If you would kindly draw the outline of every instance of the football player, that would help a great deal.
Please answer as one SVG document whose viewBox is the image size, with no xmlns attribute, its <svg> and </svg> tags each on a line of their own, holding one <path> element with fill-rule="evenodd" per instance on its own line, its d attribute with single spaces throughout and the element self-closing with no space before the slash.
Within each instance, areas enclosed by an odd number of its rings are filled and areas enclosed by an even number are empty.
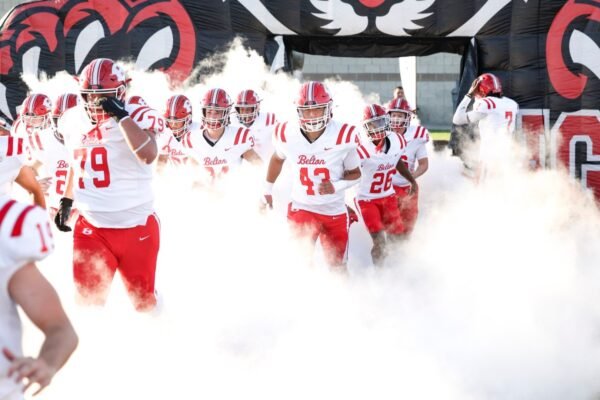
<svg viewBox="0 0 600 400">
<path fill-rule="evenodd" d="M 478 124 L 480 137 L 479 150 L 479 161 L 476 173 L 476 180 L 480 180 L 485 176 L 492 164 L 500 162 L 497 166 L 501 168 L 503 155 L 509 150 L 510 138 L 514 135 L 516 118 L 519 110 L 518 104 L 513 100 L 503 95 L 502 86 L 498 77 L 490 73 L 484 73 L 474 80 L 469 91 L 458 106 L 453 117 L 453 123 L 457 125 L 472 124 Z M 468 110 L 472 104 L 472 110 Z"/>
<path fill-rule="evenodd" d="M 245 127 L 250 128 L 255 139 L 255 150 L 262 160 L 266 160 L 270 158 L 273 152 L 272 138 L 277 121 L 275 114 L 268 112 L 261 112 L 260 108 L 260 104 L 262 100 L 254 90 L 249 89 L 241 91 L 237 96 L 234 107 L 239 123 Z"/>
<path fill-rule="evenodd" d="M 202 98 L 201 109 L 201 115 L 202 127 L 197 130 L 191 130 L 183 134 L 181 141 L 189 157 L 204 170 L 210 180 L 217 178 L 240 166 L 244 160 L 254 164 L 261 165 L 262 161 L 254 150 L 255 141 L 250 129 L 243 126 L 230 125 L 230 115 L 232 103 L 224 89 L 214 88 L 207 91 Z"/>
<path fill-rule="evenodd" d="M 406 231 L 401 215 L 396 194 L 392 184 L 393 177 L 399 172 L 410 184 L 409 194 L 417 193 L 418 187 L 416 182 L 401 159 L 406 147 L 406 141 L 402 135 L 389 130 L 389 117 L 385 109 L 377 104 L 370 104 L 365 107 L 363 114 L 363 125 L 364 133 L 357 150 L 361 163 L 361 177 L 355 201 L 364 222 L 373 240 L 372 258 L 375 265 L 380 265 L 385 255 L 385 248 L 387 240 L 402 237 Z"/>
<path fill-rule="evenodd" d="M 0 341 L 2 354 L 0 354 L 0 399 L 23 399 L 22 392 L 37 384 L 36 394 L 43 390 L 50 382 L 59 369 L 64 365 L 77 346 L 78 338 L 62 307 L 57 293 L 36 267 L 35 262 L 43 259 L 53 252 L 54 246 L 48 215 L 39 207 L 20 203 L 0 194 Z M 25 357 L 22 352 L 22 331 L 20 317 L 17 307 L 44 333 L 44 339 L 38 355 L 34 357 Z"/>
<path fill-rule="evenodd" d="M 158 139 L 159 157 L 159 165 L 164 165 L 168 163 L 175 165 L 179 165 L 187 162 L 187 158 L 181 140 L 184 135 L 191 131 L 193 125 L 192 118 L 192 106 L 190 100 L 184 95 L 174 95 L 168 98 L 163 116 L 165 119 L 167 129 L 164 134 L 159 135 Z"/>
<path fill-rule="evenodd" d="M 415 179 L 423 175 L 428 169 L 428 156 L 426 146 L 430 139 L 428 130 L 423 126 L 411 124 L 413 117 L 413 113 L 408 103 L 405 99 L 394 99 L 388 104 L 387 109 L 390 120 L 390 128 L 395 132 L 403 136 L 407 144 L 402 159 L 407 168 Z M 418 191 L 411 191 L 411 184 L 404 176 L 397 174 L 392 177 L 392 183 L 398 197 L 398 202 L 404 226 L 406 236 L 412 232 L 418 216 Z"/>
<path fill-rule="evenodd" d="M 52 122 L 52 105 L 49 98 L 45 94 L 33 93 L 26 97 L 21 108 L 20 118 L 13 126 L 12 135 L 24 139 L 30 152 L 30 163 L 36 172 L 40 183 L 46 194 L 46 200 L 51 216 L 55 214 L 59 207 L 60 200 L 65 194 L 66 184 L 69 168 L 70 158 L 66 148 L 57 135 Z"/>
<path fill-rule="evenodd" d="M 288 208 L 288 221 L 299 234 L 309 237 L 313 243 L 320 238 L 328 264 L 341 271 L 346 271 L 346 265 L 349 225 L 349 218 L 344 199 L 346 189 L 358 183 L 361 175 L 359 158 L 356 151 L 358 139 L 355 127 L 332 119 L 332 97 L 323 83 L 313 81 L 302 84 L 296 102 L 298 120 L 278 123 L 275 130 L 275 151 L 270 160 L 265 185 L 265 200 L 268 206 L 272 208 L 272 187 L 280 174 L 285 160 L 291 164 L 292 172 L 292 185 L 291 202 Z"/>
<path fill-rule="evenodd" d="M 152 186 L 154 161 L 158 153 L 155 135 L 164 131 L 164 122 L 159 113 L 147 106 L 127 102 L 126 93 L 129 80 L 120 66 L 110 59 L 101 58 L 94 60 L 84 68 L 78 79 L 84 106 L 68 109 L 59 120 L 58 126 L 65 139 L 65 144 L 75 160 L 71 170 L 68 189 L 54 222 L 60 230 L 70 231 L 67 220 L 75 197 L 80 214 L 74 226 L 73 245 L 73 267 L 74 279 L 81 299 L 88 303 L 100 305 L 104 304 L 115 272 L 119 271 L 135 308 L 139 311 L 150 311 L 156 306 L 155 285 L 156 264 L 160 240 L 159 221 L 154 211 Z"/>
</svg>

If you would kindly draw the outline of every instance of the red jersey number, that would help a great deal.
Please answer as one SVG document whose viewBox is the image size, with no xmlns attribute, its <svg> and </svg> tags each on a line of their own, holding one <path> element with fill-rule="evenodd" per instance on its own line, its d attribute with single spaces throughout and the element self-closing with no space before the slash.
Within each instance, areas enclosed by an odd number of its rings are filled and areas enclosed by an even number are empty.
<svg viewBox="0 0 600 400">
<path fill-rule="evenodd" d="M 391 188 L 392 184 L 392 177 L 396 171 L 392 169 L 386 173 L 382 172 L 378 172 L 373 175 L 373 181 L 370 189 L 370 193 L 376 194 L 381 193 L 387 191 Z"/>
<path fill-rule="evenodd" d="M 315 195 L 314 186 L 315 185 L 309 174 L 309 169 L 305 167 L 300 169 L 300 181 L 302 185 L 306 187 L 307 195 Z M 316 168 L 312 176 L 315 177 L 320 177 L 322 181 L 326 181 L 330 180 L 330 174 L 328 168 Z"/>
<path fill-rule="evenodd" d="M 96 188 L 107 188 L 110 184 L 110 171 L 108 165 L 107 149 L 103 147 L 94 147 L 90 149 L 86 148 L 75 149 L 75 159 L 81 158 L 80 167 L 81 171 L 81 175 L 84 173 L 88 159 L 88 149 L 89 151 L 89 156 L 90 166 L 92 170 L 100 175 L 99 177 L 95 177 L 91 180 Z M 79 177 L 79 188 L 84 189 L 85 187 L 84 182 L 82 177 Z"/>
</svg>

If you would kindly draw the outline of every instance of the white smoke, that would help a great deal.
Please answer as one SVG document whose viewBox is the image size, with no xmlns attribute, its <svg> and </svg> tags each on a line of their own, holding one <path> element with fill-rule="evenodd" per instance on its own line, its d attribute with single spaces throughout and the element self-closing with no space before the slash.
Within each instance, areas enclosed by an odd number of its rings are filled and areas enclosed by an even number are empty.
<svg viewBox="0 0 600 400">
<path fill-rule="evenodd" d="M 382 270 L 369 269 L 370 238 L 361 225 L 352 226 L 349 277 L 330 273 L 318 263 L 310 267 L 308 247 L 289 239 L 284 212 L 290 177 L 285 174 L 275 187 L 277 210 L 265 216 L 256 211 L 264 174 L 248 168 L 233 176 L 214 193 L 191 191 L 185 183 L 186 175 L 171 170 L 157 180 L 157 210 L 163 224 L 157 285 L 163 302 L 159 315 L 136 315 L 117 278 L 105 309 L 83 308 L 74 304 L 71 276 L 71 235 L 56 233 L 57 252 L 40 266 L 57 288 L 80 335 L 80 348 L 40 399 L 301 399 L 557 399 L 589 399 L 598 393 L 600 304 L 598 261 L 600 257 L 600 216 L 593 202 L 560 171 L 529 173 L 513 168 L 477 187 L 462 176 L 460 162 L 445 153 L 430 153 L 430 170 L 421 179 L 421 216 L 412 238 L 397 247 Z M 248 87 L 259 87 L 264 97 L 263 108 L 292 119 L 296 113 L 291 103 L 300 84 L 284 75 L 269 75 L 259 56 L 234 47 L 223 72 L 210 77 L 201 85 L 185 88 L 197 109 L 203 88 L 221 86 L 232 95 Z M 330 87 L 337 105 L 335 117 L 357 123 L 364 102 L 355 86 L 345 82 L 332 82 Z M 132 89 L 160 110 L 169 94 L 159 74 L 144 74 L 135 72 Z M 25 346 L 31 355 L 39 345 L 39 335 L 27 324 Z M 46 89 L 60 91 L 61 79 L 42 83 Z"/>
</svg>

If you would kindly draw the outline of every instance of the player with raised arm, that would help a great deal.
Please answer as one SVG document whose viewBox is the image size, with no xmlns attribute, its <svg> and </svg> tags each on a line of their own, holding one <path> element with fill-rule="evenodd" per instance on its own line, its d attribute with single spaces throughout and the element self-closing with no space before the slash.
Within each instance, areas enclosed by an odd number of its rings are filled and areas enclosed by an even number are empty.
<svg viewBox="0 0 600 400">
<path fill-rule="evenodd" d="M 387 241 L 404 236 L 406 229 L 403 223 L 396 194 L 392 184 L 393 176 L 399 173 L 411 184 L 410 193 L 416 193 L 418 189 L 416 182 L 401 159 L 406 147 L 406 142 L 403 136 L 389 130 L 389 117 L 385 109 L 377 104 L 370 104 L 365 107 L 363 114 L 363 135 L 357 150 L 361 163 L 361 177 L 355 201 L 358 209 L 373 241 L 371 253 L 374 264 L 379 266 L 385 257 Z"/>
<path fill-rule="evenodd" d="M 202 126 L 198 129 L 192 130 L 183 134 L 181 141 L 189 157 L 204 170 L 206 178 L 211 181 L 222 176 L 231 170 L 240 166 L 243 160 L 260 166 L 263 162 L 254 150 L 254 138 L 250 130 L 243 126 L 230 125 L 230 115 L 232 103 L 226 92 L 219 88 L 214 88 L 207 91 L 202 98 L 201 111 Z"/>
<path fill-rule="evenodd" d="M 54 289 L 36 267 L 35 262 L 44 259 L 53 251 L 54 247 L 49 219 L 45 211 L 38 207 L 17 202 L 0 194 L 0 351 L 0 399 L 23 399 L 22 392 L 37 385 L 35 395 L 48 386 L 56 373 L 66 362 L 77 346 L 78 338 L 66 314 Z M 22 330 L 20 316 L 17 307 L 43 332 L 44 339 L 38 355 L 34 357 L 24 357 L 22 350 Z"/>
<path fill-rule="evenodd" d="M 267 173 L 265 191 L 265 201 L 272 208 L 272 187 L 279 175 L 286 160 L 292 165 L 292 185 L 291 202 L 288 208 L 288 220 L 294 229 L 303 236 L 309 237 L 313 243 L 320 237 L 327 261 L 332 267 L 345 270 L 348 242 L 349 218 L 345 202 L 345 190 L 358 183 L 361 175 L 359 158 L 356 151 L 358 139 L 355 127 L 332 119 L 332 98 L 324 84 L 319 82 L 312 81 L 302 84 L 296 103 L 299 120 L 279 123 L 275 131 L 275 151 L 271 158 Z"/>
<path fill-rule="evenodd" d="M 402 159 L 410 173 L 416 179 L 423 175 L 428 169 L 429 165 L 427 150 L 426 146 L 430 139 L 428 130 L 424 126 L 411 124 L 413 117 L 413 113 L 407 101 L 403 99 L 395 99 L 388 103 L 387 109 L 390 119 L 390 126 L 391 130 L 403 136 L 407 144 Z M 415 192 L 411 191 L 411 184 L 406 178 L 399 174 L 397 174 L 391 179 L 398 198 L 398 202 L 403 223 L 405 227 L 405 235 L 410 234 L 414 228 L 418 215 L 418 191 Z"/>
<path fill-rule="evenodd" d="M 476 180 L 481 180 L 493 165 L 499 163 L 495 168 L 502 168 L 503 158 L 509 150 L 510 138 L 514 135 L 516 119 L 519 108 L 515 101 L 503 95 L 502 86 L 498 77 L 490 73 L 484 73 L 474 80 L 469 91 L 458 106 L 453 117 L 453 123 L 457 125 L 472 124 L 478 124 L 480 137 L 479 150 L 479 161 L 476 173 Z M 473 108 L 468 111 L 470 104 Z"/>
<path fill-rule="evenodd" d="M 254 149 L 263 160 L 268 160 L 271 156 L 273 152 L 273 146 L 272 142 L 274 131 L 277 121 L 274 113 L 261 111 L 260 106 L 262 100 L 254 90 L 248 89 L 238 93 L 234 107 L 238 121 L 242 125 L 250 129 L 255 139 L 255 147 Z"/>
<path fill-rule="evenodd" d="M 83 107 L 70 108 L 60 119 L 58 125 L 65 138 L 65 143 L 75 160 L 72 165 L 68 189 L 55 220 L 59 230 L 71 231 L 66 221 L 75 198 L 80 214 L 74 226 L 73 250 L 73 270 L 75 283 L 81 298 L 88 303 L 104 305 L 115 271 L 119 271 L 135 308 L 140 311 L 150 311 L 156 306 L 155 285 L 156 264 L 160 241 L 159 220 L 154 212 L 152 187 L 153 163 L 157 156 L 156 134 L 164 131 L 164 122 L 158 112 L 145 105 L 128 104 L 125 97 L 128 80 L 120 66 L 110 59 L 100 58 L 93 61 L 84 68 L 79 78 L 80 92 L 83 99 Z"/>
</svg>

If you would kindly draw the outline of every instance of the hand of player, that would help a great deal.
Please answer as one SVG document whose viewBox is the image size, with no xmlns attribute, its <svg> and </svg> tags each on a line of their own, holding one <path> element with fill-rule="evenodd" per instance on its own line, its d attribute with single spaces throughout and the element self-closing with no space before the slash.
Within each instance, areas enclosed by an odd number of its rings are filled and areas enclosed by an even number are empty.
<svg viewBox="0 0 600 400">
<path fill-rule="evenodd" d="M 130 115 L 129 114 L 125 107 L 124 103 L 115 97 L 104 97 L 99 100 L 99 104 L 102 106 L 103 110 L 114 118 L 115 118 L 117 122 L 126 117 Z"/>
<path fill-rule="evenodd" d="M 47 177 L 45 178 L 38 178 L 37 180 L 44 194 L 46 195 L 48 194 L 48 190 L 52 184 L 52 177 Z"/>
<path fill-rule="evenodd" d="M 261 211 L 272 210 L 273 208 L 273 200 L 272 195 L 268 194 L 264 194 L 262 198 Z"/>
<path fill-rule="evenodd" d="M 25 391 L 34 384 L 40 385 L 39 386 L 38 390 L 33 394 L 34 396 L 40 393 L 43 389 L 49 385 L 56 372 L 56 370 L 52 368 L 42 359 L 36 359 L 29 357 L 17 357 L 13 352 L 6 348 L 2 348 L 3 356 L 11 363 L 7 373 L 7 377 L 10 378 L 14 376 L 17 383 L 21 383 L 25 378 L 27 382 L 22 390 Z"/>
<path fill-rule="evenodd" d="M 73 200 L 65 197 L 60 199 L 60 206 L 55 216 L 54 221 L 58 229 L 63 232 L 69 232 L 73 229 L 67 225 L 68 220 L 72 210 Z"/>
<path fill-rule="evenodd" d="M 416 181 L 413 183 L 411 183 L 411 186 L 408 193 L 409 195 L 413 195 L 417 194 L 419 189 L 418 186 L 417 182 Z"/>
<path fill-rule="evenodd" d="M 479 82 L 479 78 L 476 78 L 472 83 L 470 88 L 466 96 L 473 97 L 477 89 Z"/>
<path fill-rule="evenodd" d="M 320 195 L 333 194 L 335 193 L 335 188 L 330 180 L 325 180 L 320 183 L 318 187 L 318 191 Z"/>
</svg>

